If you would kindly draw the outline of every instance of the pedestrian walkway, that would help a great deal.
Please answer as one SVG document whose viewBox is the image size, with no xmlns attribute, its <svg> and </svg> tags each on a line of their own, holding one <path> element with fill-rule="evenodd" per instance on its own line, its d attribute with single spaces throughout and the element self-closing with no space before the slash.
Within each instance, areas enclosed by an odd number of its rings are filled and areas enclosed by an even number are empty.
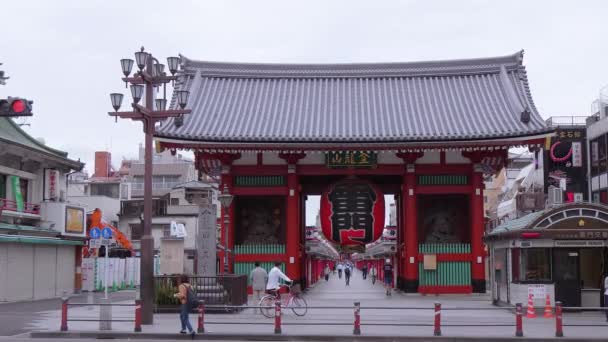
<svg viewBox="0 0 608 342">
<path fill-rule="evenodd" d="M 328 336 L 353 335 L 354 302 L 361 302 L 361 334 L 371 336 L 413 336 L 420 337 L 433 335 L 434 302 L 441 302 L 443 306 L 441 319 L 443 336 L 466 337 L 512 337 L 515 332 L 515 317 L 512 308 L 498 308 L 492 305 L 488 295 L 464 295 L 421 296 L 416 294 L 405 294 L 395 291 L 391 297 L 386 296 L 381 282 L 371 285 L 371 279 L 363 280 L 360 271 L 354 271 L 349 287 L 345 285 L 344 279 L 332 274 L 327 282 L 323 279 L 304 295 L 310 307 L 305 317 L 297 317 L 288 310 L 283 311 L 282 334 L 287 335 L 324 335 Z M 234 314 L 205 314 L 205 328 L 207 333 L 226 334 L 272 335 L 274 331 L 274 319 L 265 318 L 257 310 L 250 308 Z M 608 335 L 608 326 L 603 315 L 597 312 L 569 313 L 564 315 L 564 324 L 591 324 L 595 327 L 564 327 L 565 337 L 604 338 Z M 524 337 L 553 337 L 555 333 L 555 320 L 540 318 L 534 319 L 524 319 Z M 178 314 L 156 314 L 153 326 L 143 326 L 144 333 L 176 333 L 180 330 Z M 60 325 L 60 312 L 55 310 L 40 313 L 40 319 L 31 329 L 57 331 Z M 99 317 L 97 307 L 70 308 L 70 317 L 87 318 Z M 69 322 L 69 331 L 88 331 L 97 330 L 98 322 Z M 133 307 L 115 307 L 114 318 L 133 317 Z M 121 322 L 112 324 L 115 331 L 132 332 L 133 323 Z M 190 319 L 196 327 L 196 315 L 191 315 Z"/>
</svg>

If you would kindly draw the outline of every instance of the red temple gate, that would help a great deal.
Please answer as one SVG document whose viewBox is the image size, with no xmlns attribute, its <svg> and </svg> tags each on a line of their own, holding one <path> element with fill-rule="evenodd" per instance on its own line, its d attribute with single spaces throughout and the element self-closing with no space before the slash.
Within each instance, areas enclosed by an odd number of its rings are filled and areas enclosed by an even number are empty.
<svg viewBox="0 0 608 342">
<path fill-rule="evenodd" d="M 485 252 L 482 240 L 484 223 L 483 176 L 502 168 L 509 148 L 516 146 L 540 146 L 551 132 L 535 109 L 529 90 L 521 53 L 508 56 L 482 59 L 408 63 L 323 65 L 239 64 L 194 61 L 182 58 L 184 74 L 176 89 L 190 91 L 191 114 L 178 121 L 170 119 L 158 130 L 157 139 L 165 149 L 189 149 L 195 151 L 197 168 L 208 171 L 210 165 L 221 165 L 221 186 L 227 185 L 235 199 L 229 209 L 230 227 L 222 227 L 222 234 L 230 234 L 230 250 L 239 251 L 230 260 L 230 271 L 248 274 L 252 262 L 281 262 L 289 276 L 309 284 L 319 278 L 326 257 L 308 254 L 304 247 L 306 195 L 323 195 L 330 185 L 352 180 L 396 197 L 398 217 L 397 286 L 407 292 L 440 293 L 485 292 Z M 359 225 L 351 222 L 343 226 L 365 241 L 376 231 L 365 216 L 369 210 L 360 209 Z M 331 221 L 332 213 L 325 213 L 321 220 Z M 342 243 L 353 243 L 352 234 Z M 374 201 L 363 202 L 373 209 Z"/>
</svg>

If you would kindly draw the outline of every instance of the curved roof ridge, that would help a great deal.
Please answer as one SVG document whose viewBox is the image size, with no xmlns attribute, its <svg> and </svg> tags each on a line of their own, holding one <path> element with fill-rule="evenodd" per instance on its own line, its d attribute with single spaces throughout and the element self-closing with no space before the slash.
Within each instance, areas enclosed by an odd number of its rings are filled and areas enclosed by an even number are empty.
<svg viewBox="0 0 608 342">
<path fill-rule="evenodd" d="M 36 149 L 61 158 L 69 161 L 74 163 L 83 164 L 79 161 L 75 161 L 68 158 L 68 152 L 66 152 L 50 147 L 34 138 L 26 132 L 17 124 L 11 119 L 7 117 L 1 118 L 0 116 L 0 127 L 2 122 L 6 122 L 15 133 L 5 132 L 11 136 L 5 138 L 15 144 L 27 147 L 31 149 Z M 25 140 L 19 141 L 17 137 L 20 137 Z M 0 140 L 4 137 L 0 136 Z"/>
<path fill-rule="evenodd" d="M 343 77 L 387 77 L 410 76 L 426 76 L 475 73 L 499 73 L 501 66 L 511 71 L 521 67 L 523 62 L 523 49 L 513 54 L 495 57 L 404 62 L 360 63 L 254 63 L 225 62 L 194 60 L 182 55 L 182 65 L 186 72 L 200 70 L 203 76 L 216 77 Z"/>
</svg>

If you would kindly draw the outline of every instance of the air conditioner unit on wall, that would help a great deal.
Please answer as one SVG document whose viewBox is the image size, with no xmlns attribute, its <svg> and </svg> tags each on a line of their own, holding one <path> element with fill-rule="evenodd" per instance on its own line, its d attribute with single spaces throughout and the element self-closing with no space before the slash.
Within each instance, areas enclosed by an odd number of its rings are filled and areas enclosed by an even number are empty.
<svg viewBox="0 0 608 342">
<path fill-rule="evenodd" d="M 551 186 L 548 190 L 548 201 L 549 206 L 550 206 L 563 203 L 563 193 L 561 189 L 556 187 Z"/>
<path fill-rule="evenodd" d="M 121 183 L 120 186 L 120 199 L 123 200 L 129 200 L 131 199 L 132 185 L 131 183 Z"/>
</svg>

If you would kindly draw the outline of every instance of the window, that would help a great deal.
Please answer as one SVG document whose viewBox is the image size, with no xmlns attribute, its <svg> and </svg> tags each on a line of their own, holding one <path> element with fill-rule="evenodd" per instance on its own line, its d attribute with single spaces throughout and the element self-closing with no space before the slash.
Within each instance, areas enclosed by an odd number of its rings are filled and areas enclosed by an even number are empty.
<svg viewBox="0 0 608 342">
<path fill-rule="evenodd" d="M 119 198 L 119 184 L 91 184 L 91 196 L 105 196 L 113 198 Z"/>
<path fill-rule="evenodd" d="M 552 278 L 551 273 L 551 249 L 547 248 L 531 248 L 529 249 L 521 249 L 521 255 L 520 259 L 521 263 L 521 271 L 520 275 L 521 281 L 551 281 Z"/>
<path fill-rule="evenodd" d="M 0 175 L 0 198 L 6 198 L 6 182 L 7 178 L 6 175 Z"/>
<path fill-rule="evenodd" d="M 141 240 L 143 233 L 142 225 L 140 224 L 132 224 L 130 225 L 131 233 L 131 240 Z"/>
<path fill-rule="evenodd" d="M 19 181 L 20 188 L 22 196 L 24 202 L 28 202 L 29 200 L 28 194 L 29 182 L 27 179 L 20 178 Z"/>
<path fill-rule="evenodd" d="M 175 206 L 179 205 L 179 198 L 171 198 L 170 201 L 170 205 Z"/>
</svg>

